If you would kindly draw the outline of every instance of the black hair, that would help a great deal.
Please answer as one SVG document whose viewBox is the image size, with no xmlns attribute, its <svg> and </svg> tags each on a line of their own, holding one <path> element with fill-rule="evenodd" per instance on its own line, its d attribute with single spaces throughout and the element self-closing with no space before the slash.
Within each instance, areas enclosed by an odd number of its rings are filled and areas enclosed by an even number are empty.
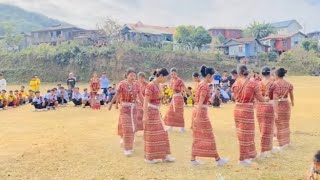
<svg viewBox="0 0 320 180">
<path fill-rule="evenodd" d="M 150 82 L 154 80 L 154 76 L 150 76 L 149 79 Z"/>
<path fill-rule="evenodd" d="M 0 91 L 6 93 L 8 91 L 5 90 Z"/>
<path fill-rule="evenodd" d="M 16 92 L 20 92 L 17 90 L 13 91 Z"/>
<path fill-rule="evenodd" d="M 191 75 L 196 78 L 200 76 L 198 72 L 195 72 Z"/>
<path fill-rule="evenodd" d="M 276 70 L 275 73 L 277 76 L 281 78 L 284 77 L 287 72 L 287 70 L 283 68 L 280 68 Z"/>
<path fill-rule="evenodd" d="M 0 72 L 0 76 L 3 76 L 2 72 L 1 74 Z"/>
<path fill-rule="evenodd" d="M 235 69 L 231 71 L 232 76 L 233 75 L 237 75 L 237 70 Z"/>
<path fill-rule="evenodd" d="M 35 94 L 40 93 L 40 91 L 35 91 Z"/>
<path fill-rule="evenodd" d="M 215 71 L 214 68 L 208 67 L 207 67 L 203 65 L 200 70 L 202 77 L 206 77 L 209 73 L 209 75 L 214 75 Z"/>
<path fill-rule="evenodd" d="M 51 91 L 52 90 L 47 90 L 47 93 L 50 93 Z"/>
<path fill-rule="evenodd" d="M 320 149 L 319 152 L 318 150 L 314 156 L 314 162 L 320 163 Z"/>
<path fill-rule="evenodd" d="M 189 87 L 186 89 L 191 90 L 192 90 L 192 87 Z"/>
<path fill-rule="evenodd" d="M 128 68 L 126 71 L 125 78 L 127 78 L 127 76 L 131 73 L 136 73 L 136 72 L 134 68 Z"/>
<path fill-rule="evenodd" d="M 237 69 L 238 74 L 245 76 L 248 76 L 249 74 L 249 73 L 248 69 L 246 65 L 239 65 Z"/>
<path fill-rule="evenodd" d="M 172 68 L 171 67 L 170 72 L 176 72 L 177 74 L 177 69 L 176 68 Z"/>
<path fill-rule="evenodd" d="M 261 74 L 264 76 L 270 76 L 271 72 L 271 69 L 268 67 L 266 66 L 261 69 Z"/>
<path fill-rule="evenodd" d="M 13 93 L 12 89 L 11 91 L 10 89 L 9 93 Z"/>
<path fill-rule="evenodd" d="M 155 77 L 159 77 L 160 75 L 164 76 L 168 76 L 169 74 L 168 70 L 166 68 L 163 68 L 155 70 L 153 74 Z"/>
<path fill-rule="evenodd" d="M 138 77 L 141 77 L 146 78 L 146 74 L 143 72 L 139 72 L 138 75 Z"/>
</svg>

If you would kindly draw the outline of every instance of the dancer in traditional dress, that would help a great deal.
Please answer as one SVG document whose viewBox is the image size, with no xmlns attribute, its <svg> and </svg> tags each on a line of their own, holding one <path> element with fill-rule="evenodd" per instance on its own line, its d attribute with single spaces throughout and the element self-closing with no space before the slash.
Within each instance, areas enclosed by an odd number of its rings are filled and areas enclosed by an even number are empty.
<svg viewBox="0 0 320 180">
<path fill-rule="evenodd" d="M 271 98 L 269 102 L 258 102 L 256 106 L 257 112 L 257 117 L 259 124 L 261 136 L 261 151 L 260 158 L 264 159 L 272 149 L 273 145 L 273 140 L 274 118 L 274 108 L 273 95 L 275 87 L 274 83 L 271 79 L 271 69 L 268 67 L 263 67 L 261 71 L 263 78 L 261 82 L 259 82 L 260 89 L 262 94 L 262 96 Z"/>
<path fill-rule="evenodd" d="M 94 73 L 92 78 L 90 80 L 90 104 L 93 105 L 94 103 L 94 99 L 100 89 L 101 85 L 100 84 L 100 80 L 97 74 L 98 73 Z"/>
<path fill-rule="evenodd" d="M 275 103 L 275 121 L 277 132 L 277 138 L 280 147 L 278 149 L 282 150 L 282 149 L 287 147 L 290 143 L 290 124 L 291 110 L 291 106 L 294 106 L 294 104 L 293 85 L 284 79 L 284 77 L 287 72 L 284 68 L 280 68 L 275 71 L 276 78 L 277 80 L 273 83 L 275 83 L 274 98 L 278 99 Z M 288 99 L 290 96 L 291 104 Z"/>
<path fill-rule="evenodd" d="M 196 96 L 195 101 L 196 108 L 194 110 L 195 118 L 193 122 L 193 135 L 192 156 L 191 161 L 192 165 L 199 165 L 204 164 L 196 159 L 198 157 L 207 157 L 214 158 L 218 166 L 223 166 L 229 161 L 226 159 L 220 158 L 216 147 L 215 138 L 210 120 L 208 116 L 208 103 L 210 98 L 211 98 L 209 85 L 208 84 L 212 82 L 214 73 L 214 69 L 209 67 L 201 66 L 201 74 L 203 78 L 202 82 L 200 83 L 196 92 Z"/>
<path fill-rule="evenodd" d="M 168 126 L 168 130 L 172 130 L 172 127 L 176 127 L 180 128 L 180 132 L 184 132 L 185 131 L 184 126 L 185 126 L 184 121 L 184 99 L 182 93 L 182 92 L 186 90 L 186 88 L 184 82 L 179 78 L 177 73 L 177 69 L 173 68 L 170 71 L 171 81 L 170 86 L 171 90 L 172 88 L 173 94 L 170 106 L 168 111 L 165 116 L 164 121 L 166 126 Z"/>
<path fill-rule="evenodd" d="M 160 83 L 166 83 L 169 72 L 164 68 L 154 71 L 154 80 L 147 85 L 145 92 L 145 96 L 143 108 L 144 116 L 143 115 L 144 123 L 144 140 L 145 162 L 152 164 L 157 163 L 161 161 L 172 162 L 176 160 L 169 155 L 171 154 L 170 150 L 170 146 L 168 137 L 168 133 L 164 129 L 161 119 L 160 109 L 161 97 Z"/>
<path fill-rule="evenodd" d="M 138 97 L 142 103 L 143 99 L 139 85 L 136 81 L 136 73 L 134 69 L 128 68 L 126 75 L 126 79 L 120 82 L 117 87 L 117 91 L 108 109 L 111 110 L 114 102 L 120 98 L 121 104 L 119 122 L 121 129 L 124 146 L 124 154 L 127 156 L 131 156 L 133 152 L 134 135 L 137 130 L 137 110 L 136 106 L 138 101 Z"/>
<path fill-rule="evenodd" d="M 253 103 L 254 99 L 256 99 L 260 102 L 268 102 L 270 98 L 266 97 L 266 98 L 262 96 L 259 86 L 256 82 L 250 80 L 249 76 L 249 71 L 245 65 L 240 65 L 238 68 L 238 73 L 239 77 L 232 87 L 232 89 L 235 98 L 236 104 L 234 112 L 234 116 L 240 148 L 240 156 L 239 161 L 240 159 L 239 165 L 244 166 L 250 166 L 252 163 L 252 159 L 255 159 L 257 155 L 254 139 L 255 135 L 254 108 Z"/>
<path fill-rule="evenodd" d="M 198 87 L 201 81 L 200 74 L 196 72 L 194 73 L 193 73 L 194 89 L 194 95 L 193 100 L 195 103 L 195 95 L 197 92 Z M 193 121 L 195 117 L 195 112 L 197 111 L 193 111 L 192 114 L 191 128 L 192 130 L 193 125 Z M 196 108 L 195 106 L 194 108 Z"/>
<path fill-rule="evenodd" d="M 138 131 L 142 131 L 143 129 L 143 102 L 140 102 L 139 100 L 137 107 L 137 129 Z M 143 72 L 139 72 L 138 75 L 138 84 L 139 82 L 141 92 L 144 97 L 145 95 L 145 89 L 149 82 L 146 79 L 146 74 Z"/>
</svg>

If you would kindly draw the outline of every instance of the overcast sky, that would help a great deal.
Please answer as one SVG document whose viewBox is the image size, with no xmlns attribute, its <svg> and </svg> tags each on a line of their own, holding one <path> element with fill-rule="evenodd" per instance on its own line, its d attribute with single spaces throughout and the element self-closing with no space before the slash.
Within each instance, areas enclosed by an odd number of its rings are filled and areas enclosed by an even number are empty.
<svg viewBox="0 0 320 180">
<path fill-rule="evenodd" d="M 244 27 L 255 20 L 259 21 L 272 22 L 293 19 L 297 19 L 304 28 L 304 32 L 308 32 L 316 30 L 320 30 L 320 0 L 0 0 L 0 2 L 19 6 L 27 10 L 44 14 L 50 17 L 65 21 L 69 23 L 83 27 L 92 28 L 105 17 L 111 17 L 123 23 L 141 21 L 146 24 L 169 26 L 186 25 L 201 25 L 208 28 L 217 26 Z"/>
</svg>

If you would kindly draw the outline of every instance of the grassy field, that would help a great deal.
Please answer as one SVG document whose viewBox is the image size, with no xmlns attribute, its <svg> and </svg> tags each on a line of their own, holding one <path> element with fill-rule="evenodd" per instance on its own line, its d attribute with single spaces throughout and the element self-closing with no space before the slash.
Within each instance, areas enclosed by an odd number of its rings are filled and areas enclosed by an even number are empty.
<svg viewBox="0 0 320 180">
<path fill-rule="evenodd" d="M 216 167 L 211 159 L 203 159 L 206 164 L 199 167 L 191 167 L 190 161 L 192 138 L 192 133 L 189 129 L 184 135 L 174 131 L 169 134 L 172 154 L 177 158 L 176 163 L 151 165 L 146 164 L 143 159 L 143 140 L 141 134 L 137 138 L 135 144 L 135 152 L 133 157 L 127 158 L 122 154 L 117 134 L 118 110 L 109 111 L 105 108 L 95 111 L 88 109 L 76 108 L 71 105 L 56 111 L 44 112 L 32 112 L 33 108 L 29 105 L 18 108 L 0 112 L 0 179 L 138 179 L 216 179 L 216 175 L 220 174 L 227 180 L 241 179 L 246 180 L 255 180 L 260 179 L 271 180 L 276 179 L 287 180 L 304 179 L 306 172 L 310 167 L 312 161 L 312 157 L 316 150 L 320 149 L 320 112 L 319 108 L 320 96 L 320 78 L 314 77 L 292 77 L 288 79 L 295 85 L 296 105 L 293 109 L 291 124 L 292 138 L 292 146 L 286 151 L 276 155 L 264 161 L 259 161 L 253 167 L 244 168 L 237 165 L 238 153 L 239 155 L 233 118 L 233 104 L 228 104 L 219 109 L 210 109 L 210 115 L 216 137 L 217 144 L 220 155 L 231 160 L 229 165 L 225 167 Z M 185 112 L 186 125 L 190 127 L 191 107 L 186 107 Z M 259 132 L 257 131 L 256 145 L 259 150 Z M 166 113 L 167 107 L 162 107 L 162 112 Z M 16 87 L 8 87 L 13 89 Z"/>
</svg>

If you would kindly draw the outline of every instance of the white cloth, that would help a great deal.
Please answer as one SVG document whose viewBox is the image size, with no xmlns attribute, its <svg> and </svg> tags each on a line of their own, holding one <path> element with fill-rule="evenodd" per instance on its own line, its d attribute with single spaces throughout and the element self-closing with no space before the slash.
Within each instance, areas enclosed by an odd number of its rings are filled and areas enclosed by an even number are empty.
<svg viewBox="0 0 320 180">
<path fill-rule="evenodd" d="M 84 94 L 82 96 L 83 101 L 84 100 L 90 100 L 90 94 L 88 93 Z"/>
<path fill-rule="evenodd" d="M 6 90 L 7 86 L 7 83 L 5 79 L 1 79 L 0 82 L 0 91 L 5 90 Z"/>
<path fill-rule="evenodd" d="M 79 100 L 83 97 L 82 96 L 80 93 L 73 93 L 72 95 L 72 99 Z"/>
<path fill-rule="evenodd" d="M 39 105 L 43 103 L 44 102 L 44 98 L 41 96 L 39 97 L 34 97 L 32 102 Z"/>
</svg>

